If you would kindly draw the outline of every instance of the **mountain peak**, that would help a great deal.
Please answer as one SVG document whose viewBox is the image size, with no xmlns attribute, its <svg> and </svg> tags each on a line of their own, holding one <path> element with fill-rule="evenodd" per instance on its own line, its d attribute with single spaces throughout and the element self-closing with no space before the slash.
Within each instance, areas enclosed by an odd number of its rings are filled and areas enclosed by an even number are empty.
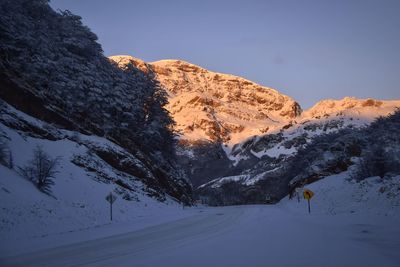
<svg viewBox="0 0 400 267">
<path fill-rule="evenodd" d="M 360 99 L 353 97 L 345 97 L 342 99 L 337 100 L 335 99 L 328 99 L 317 102 L 314 106 L 304 112 L 303 116 L 306 117 L 315 118 L 332 115 L 336 115 L 338 114 L 346 116 L 362 115 L 366 119 L 370 118 L 372 119 L 379 115 L 385 116 L 392 112 L 395 108 L 400 106 L 400 100 L 379 100 L 370 98 L 364 99 Z"/>
<path fill-rule="evenodd" d="M 117 64 L 119 68 L 124 69 L 129 65 L 131 64 L 132 65 L 144 72 L 147 73 L 150 71 L 149 65 L 144 61 L 142 60 L 129 55 L 117 55 L 113 56 L 110 56 L 109 59 Z"/>
<path fill-rule="evenodd" d="M 155 65 L 164 65 L 168 66 L 179 65 L 189 65 L 194 66 L 198 68 L 203 69 L 203 68 L 199 66 L 183 60 L 177 59 L 162 59 L 164 60 L 153 61 L 155 62 L 150 62 L 150 64 Z"/>
<path fill-rule="evenodd" d="M 142 60 L 129 55 L 113 55 L 115 56 L 110 56 L 109 59 L 117 63 L 117 64 L 126 65 L 129 63 L 137 63 L 135 64 L 144 63 L 142 64 L 146 63 Z"/>
</svg>

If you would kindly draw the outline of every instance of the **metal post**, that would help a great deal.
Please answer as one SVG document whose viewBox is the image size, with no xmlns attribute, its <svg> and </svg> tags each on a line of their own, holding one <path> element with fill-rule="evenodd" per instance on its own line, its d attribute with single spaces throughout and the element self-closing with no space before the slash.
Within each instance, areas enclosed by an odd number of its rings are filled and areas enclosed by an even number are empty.
<svg viewBox="0 0 400 267">
<path fill-rule="evenodd" d="M 112 222 L 112 204 L 110 201 L 110 216 Z"/>
<path fill-rule="evenodd" d="M 310 208 L 310 199 L 308 199 L 308 209 L 309 213 L 311 213 Z"/>
</svg>

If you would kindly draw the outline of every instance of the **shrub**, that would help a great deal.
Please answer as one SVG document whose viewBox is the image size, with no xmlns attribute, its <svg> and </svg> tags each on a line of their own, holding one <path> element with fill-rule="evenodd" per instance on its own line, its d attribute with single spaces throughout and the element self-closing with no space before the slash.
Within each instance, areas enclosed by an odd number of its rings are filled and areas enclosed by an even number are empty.
<svg viewBox="0 0 400 267">
<path fill-rule="evenodd" d="M 51 194 L 51 186 L 54 185 L 54 178 L 57 173 L 56 169 L 59 163 L 59 158 L 52 158 L 45 152 L 41 146 L 37 146 L 34 150 L 33 159 L 25 167 L 19 168 L 21 175 L 27 179 L 33 182 L 39 190 L 47 194 Z"/>
</svg>

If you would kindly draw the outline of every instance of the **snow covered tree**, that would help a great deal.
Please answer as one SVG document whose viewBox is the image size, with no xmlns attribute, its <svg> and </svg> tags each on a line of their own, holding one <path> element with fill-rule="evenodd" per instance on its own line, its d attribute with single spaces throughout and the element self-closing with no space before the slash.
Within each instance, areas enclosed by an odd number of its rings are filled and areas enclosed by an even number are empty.
<svg viewBox="0 0 400 267">
<path fill-rule="evenodd" d="M 173 121 L 164 107 L 166 100 L 165 93 L 151 76 L 132 65 L 123 70 L 105 56 L 95 34 L 87 27 L 82 24 L 81 18 L 68 11 L 54 11 L 49 5 L 47 0 L 5 0 L 0 2 L 0 82 L 3 86 L 0 92 L 0 98 L 25 113 L 56 125 L 61 128 L 104 137 L 123 147 L 148 165 L 155 177 L 172 192 L 178 192 L 168 182 L 176 186 L 183 177 L 178 170 L 173 146 L 174 138 L 171 128 Z"/>
<path fill-rule="evenodd" d="M 165 92 L 158 85 L 152 76 L 144 73 L 132 65 L 123 70 L 104 56 L 101 46 L 97 42 L 97 36 L 81 23 L 81 17 L 74 15 L 69 10 L 57 12 L 51 9 L 46 0 L 38 1 L 14 0 L 0 2 L 0 10 L 2 15 L 0 19 L 0 70 L 8 81 L 16 81 L 35 96 L 44 100 L 45 109 L 55 111 L 72 124 L 98 135 L 110 138 L 125 146 L 132 147 L 145 147 L 148 152 L 165 151 L 172 148 L 170 143 L 174 140 L 170 130 L 173 122 L 168 113 L 163 107 L 166 103 Z M 0 93 L 6 99 L 14 99 L 19 92 L 11 89 Z M 34 115 L 44 117 L 43 113 Z M 37 112 L 37 108 L 30 110 Z"/>
</svg>

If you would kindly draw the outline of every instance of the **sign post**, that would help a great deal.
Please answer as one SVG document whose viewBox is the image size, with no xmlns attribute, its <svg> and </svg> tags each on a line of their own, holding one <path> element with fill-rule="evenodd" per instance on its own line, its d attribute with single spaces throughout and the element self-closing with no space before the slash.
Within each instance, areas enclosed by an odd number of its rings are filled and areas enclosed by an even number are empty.
<svg viewBox="0 0 400 267">
<path fill-rule="evenodd" d="M 106 197 L 105 199 L 110 203 L 110 218 L 112 222 L 112 205 L 115 201 L 117 198 L 114 194 L 113 195 L 111 191 Z"/>
<path fill-rule="evenodd" d="M 310 200 L 313 196 L 314 194 L 311 190 L 307 189 L 306 188 L 303 192 L 303 195 L 304 199 L 307 199 L 308 205 L 308 209 L 309 213 L 311 213 L 310 204 Z"/>
</svg>

